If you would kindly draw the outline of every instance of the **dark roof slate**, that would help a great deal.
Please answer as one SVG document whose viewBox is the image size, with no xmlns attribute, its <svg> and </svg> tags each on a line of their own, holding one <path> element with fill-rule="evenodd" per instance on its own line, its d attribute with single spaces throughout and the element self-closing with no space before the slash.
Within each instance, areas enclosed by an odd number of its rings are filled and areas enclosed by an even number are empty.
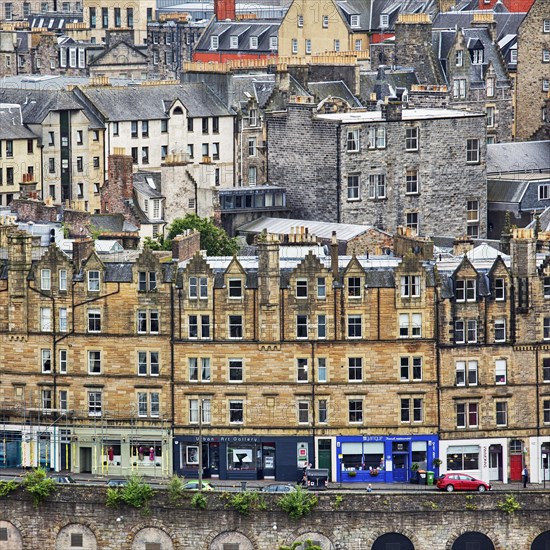
<svg viewBox="0 0 550 550">
<path fill-rule="evenodd" d="M 494 144 L 487 145 L 487 174 L 509 173 L 516 172 L 531 172 L 546 171 L 550 170 L 550 141 L 530 141 L 526 142 L 514 142 Z"/>
</svg>

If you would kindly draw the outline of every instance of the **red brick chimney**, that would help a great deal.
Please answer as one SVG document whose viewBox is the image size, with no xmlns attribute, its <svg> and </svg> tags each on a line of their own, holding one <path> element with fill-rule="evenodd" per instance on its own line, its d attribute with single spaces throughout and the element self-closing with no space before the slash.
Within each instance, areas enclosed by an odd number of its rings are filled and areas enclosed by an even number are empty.
<svg viewBox="0 0 550 550">
<path fill-rule="evenodd" d="M 235 21 L 236 17 L 236 4 L 235 0 L 214 0 L 214 10 L 215 16 L 218 21 L 223 21 L 227 19 Z"/>
</svg>

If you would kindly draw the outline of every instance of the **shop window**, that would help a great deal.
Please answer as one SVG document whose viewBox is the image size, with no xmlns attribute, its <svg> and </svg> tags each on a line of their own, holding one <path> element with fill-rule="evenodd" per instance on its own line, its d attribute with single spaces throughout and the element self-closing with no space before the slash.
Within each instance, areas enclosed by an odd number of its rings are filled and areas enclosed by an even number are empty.
<svg viewBox="0 0 550 550">
<path fill-rule="evenodd" d="M 227 460 L 228 470 L 255 470 L 256 468 L 257 445 L 237 445 L 233 446 L 228 446 L 227 453 Z"/>
<path fill-rule="evenodd" d="M 448 446 L 446 456 L 447 464 L 447 469 L 452 471 L 473 470 L 479 469 L 479 446 L 475 445 L 470 445 L 466 446 Z"/>
</svg>

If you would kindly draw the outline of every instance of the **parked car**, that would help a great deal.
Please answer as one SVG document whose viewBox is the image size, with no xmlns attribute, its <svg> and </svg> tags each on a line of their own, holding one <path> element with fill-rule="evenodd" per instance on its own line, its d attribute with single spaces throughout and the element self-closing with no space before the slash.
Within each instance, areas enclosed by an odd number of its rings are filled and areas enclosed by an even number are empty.
<svg viewBox="0 0 550 550">
<path fill-rule="evenodd" d="M 296 491 L 296 489 L 293 485 L 287 484 L 271 484 L 265 486 L 261 489 L 263 492 L 276 493 L 287 493 Z"/>
<path fill-rule="evenodd" d="M 119 487 L 123 487 L 129 484 L 127 479 L 120 479 L 114 478 L 108 480 L 107 485 L 109 487 L 115 488 Z"/>
<path fill-rule="evenodd" d="M 76 483 L 74 479 L 70 476 L 62 475 L 54 475 L 49 477 L 54 480 L 56 483 L 61 484 L 71 484 Z"/>
<path fill-rule="evenodd" d="M 449 492 L 457 490 L 473 490 L 481 492 L 491 489 L 491 485 L 483 481 L 463 473 L 451 472 L 439 476 L 436 485 L 439 489 Z"/>
<path fill-rule="evenodd" d="M 189 481 L 184 484 L 183 487 L 184 490 L 198 491 L 199 489 L 199 484 L 198 480 L 194 481 Z M 202 490 L 205 491 L 212 491 L 214 490 L 214 486 L 212 486 L 210 482 L 206 481 L 202 481 Z"/>
</svg>

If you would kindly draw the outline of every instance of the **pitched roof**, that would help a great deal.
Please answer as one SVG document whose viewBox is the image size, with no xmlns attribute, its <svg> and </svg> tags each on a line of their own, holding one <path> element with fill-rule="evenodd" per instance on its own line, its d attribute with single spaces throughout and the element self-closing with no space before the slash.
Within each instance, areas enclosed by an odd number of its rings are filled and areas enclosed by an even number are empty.
<svg viewBox="0 0 550 550">
<path fill-rule="evenodd" d="M 82 88 L 82 92 L 95 106 L 107 120 L 115 121 L 166 119 L 168 107 L 178 98 L 187 110 L 190 117 L 230 116 L 234 113 L 224 106 L 220 99 L 215 95 L 209 87 L 202 83 L 187 83 L 189 84 L 151 86 L 151 85 L 116 87 L 107 86 Z"/>
<path fill-rule="evenodd" d="M 17 104 L 6 104 L 0 103 L 0 139 L 11 139 L 15 140 L 20 139 L 31 139 L 37 137 L 31 130 L 24 125 L 22 118 L 21 107 Z"/>
<path fill-rule="evenodd" d="M 516 142 L 493 144 L 488 144 L 486 157 L 487 167 L 487 174 L 511 173 L 516 172 L 538 172 L 550 170 L 550 141 L 537 141 L 533 142 Z"/>
</svg>

